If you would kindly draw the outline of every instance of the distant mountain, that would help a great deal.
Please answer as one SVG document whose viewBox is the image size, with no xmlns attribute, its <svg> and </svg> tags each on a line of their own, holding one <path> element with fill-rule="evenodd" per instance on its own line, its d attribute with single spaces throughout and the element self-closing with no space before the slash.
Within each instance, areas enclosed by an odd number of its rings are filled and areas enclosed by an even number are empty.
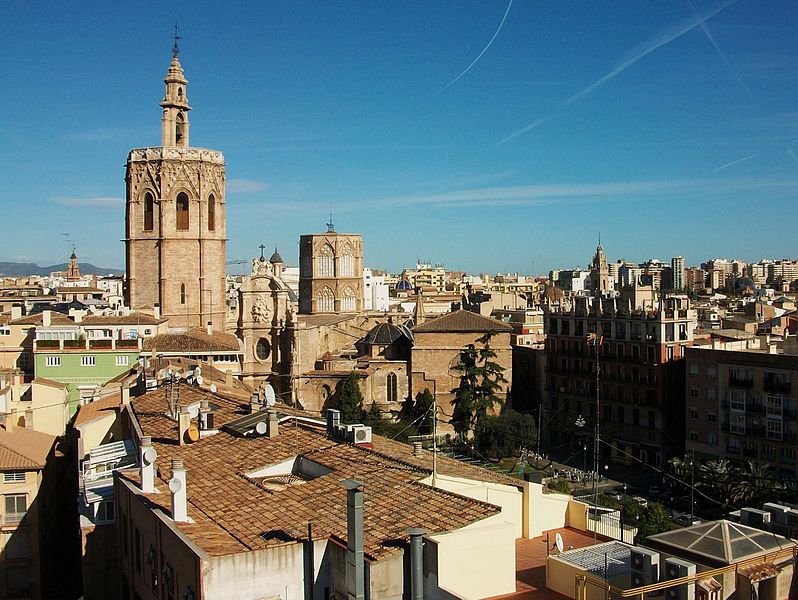
<svg viewBox="0 0 798 600">
<path fill-rule="evenodd" d="M 34 263 L 0 262 L 0 276 L 22 276 L 35 275 L 46 276 L 55 271 L 66 271 L 69 263 L 65 263 L 41 267 Z M 80 263 L 79 266 L 81 275 L 95 274 L 98 275 L 123 275 L 125 270 L 98 267 L 88 263 Z"/>
</svg>

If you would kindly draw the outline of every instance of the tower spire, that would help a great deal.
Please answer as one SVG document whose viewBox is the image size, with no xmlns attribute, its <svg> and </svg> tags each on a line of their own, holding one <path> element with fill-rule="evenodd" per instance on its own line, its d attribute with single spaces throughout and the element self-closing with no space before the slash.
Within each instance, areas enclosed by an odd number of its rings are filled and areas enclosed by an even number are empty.
<svg viewBox="0 0 798 600">
<path fill-rule="evenodd" d="M 182 39 L 182 37 L 178 35 L 178 25 L 176 20 L 174 27 L 175 32 L 174 35 L 174 42 L 172 50 L 173 54 L 173 58 L 177 58 L 179 55 L 179 48 L 178 41 Z"/>
</svg>

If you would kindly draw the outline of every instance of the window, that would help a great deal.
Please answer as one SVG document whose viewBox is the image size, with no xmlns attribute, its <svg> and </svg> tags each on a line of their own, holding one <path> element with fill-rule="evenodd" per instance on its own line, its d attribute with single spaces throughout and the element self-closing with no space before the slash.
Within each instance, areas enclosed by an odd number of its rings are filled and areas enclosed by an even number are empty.
<svg viewBox="0 0 798 600">
<path fill-rule="evenodd" d="M 341 255 L 339 264 L 340 268 L 340 275 L 346 277 L 352 277 L 354 274 L 354 258 L 351 247 L 348 244 L 343 250 Z"/>
<path fill-rule="evenodd" d="M 356 309 L 356 300 L 354 291 L 348 286 L 343 292 L 341 299 L 341 312 L 354 312 Z"/>
<path fill-rule="evenodd" d="M 332 290 L 326 286 L 320 290 L 317 299 L 317 303 L 316 310 L 319 312 L 334 312 L 335 308 L 335 299 Z"/>
<path fill-rule="evenodd" d="M 713 423 L 717 422 L 717 415 L 714 411 L 709 413 L 709 410 L 706 414 L 706 418 L 707 422 Z"/>
<path fill-rule="evenodd" d="M 783 425 L 781 420 L 767 419 L 767 439 L 780 440 L 782 439 Z"/>
<path fill-rule="evenodd" d="M 95 356 L 81 356 L 81 366 L 84 367 L 91 367 L 95 366 L 96 362 Z"/>
<path fill-rule="evenodd" d="M 715 433 L 713 432 L 708 432 L 706 436 L 706 441 L 707 445 L 712 446 L 716 446 L 717 444 L 717 437 Z"/>
<path fill-rule="evenodd" d="M 706 388 L 706 396 L 707 400 L 715 401 L 716 397 L 716 392 L 715 388 Z"/>
<path fill-rule="evenodd" d="M 26 478 L 26 475 L 24 471 L 12 471 L 3 473 L 4 479 L 4 483 L 12 483 L 25 482 Z"/>
<path fill-rule="evenodd" d="M 730 429 L 731 433 L 744 434 L 746 430 L 745 424 L 746 422 L 745 415 L 739 415 L 731 414 L 730 417 Z"/>
<path fill-rule="evenodd" d="M 11 334 L 11 330 L 9 326 L 0 326 L 0 336 L 10 336 Z"/>
<path fill-rule="evenodd" d="M 669 362 L 670 361 L 674 359 L 674 347 L 672 346 L 667 346 L 666 349 L 666 358 Z"/>
<path fill-rule="evenodd" d="M 732 411 L 736 411 L 745 412 L 746 408 L 746 392 L 742 391 L 734 390 L 728 390 L 729 405 Z"/>
<path fill-rule="evenodd" d="M 388 373 L 386 380 L 386 398 L 388 402 L 397 402 L 397 377 L 395 373 Z"/>
<path fill-rule="evenodd" d="M 27 498 L 25 494 L 12 494 L 4 496 L 4 506 L 5 510 L 3 518 L 4 524 L 18 524 L 24 517 L 27 511 Z"/>
<path fill-rule="evenodd" d="M 150 192 L 146 192 L 144 200 L 144 210 L 143 229 L 146 231 L 152 231 L 154 227 L 154 200 L 153 196 Z"/>
<path fill-rule="evenodd" d="M 689 433 L 689 440 L 692 441 L 698 441 L 698 434 L 696 431 L 692 430 Z"/>
<path fill-rule="evenodd" d="M 117 355 L 115 358 L 115 362 L 116 366 L 129 366 L 129 356 L 127 355 Z"/>
<path fill-rule="evenodd" d="M 208 226 L 208 231 L 215 231 L 215 198 L 212 193 L 208 198 L 207 214 Z"/>
<path fill-rule="evenodd" d="M 96 523 L 105 522 L 113 522 L 115 519 L 115 514 L 114 501 L 112 500 L 110 501 L 103 501 L 98 504 L 96 515 Z"/>
<path fill-rule="evenodd" d="M 61 356 L 45 356 L 45 365 L 48 367 L 61 367 Z"/>
<path fill-rule="evenodd" d="M 180 303 L 182 304 L 186 304 L 186 288 L 184 283 L 180 283 Z"/>
<path fill-rule="evenodd" d="M 763 398 L 765 402 L 768 417 L 782 417 L 783 400 L 783 396 L 779 395 L 764 394 Z"/>
<path fill-rule="evenodd" d="M 328 244 L 324 244 L 320 250 L 317 259 L 317 271 L 316 276 L 321 277 L 335 277 L 334 260 L 334 255 L 333 248 Z"/>
<path fill-rule="evenodd" d="M 30 557 L 29 544 L 29 536 L 27 528 L 22 528 L 9 532 L 3 535 L 4 541 L 4 555 L 6 559 L 27 559 Z"/>
<path fill-rule="evenodd" d="M 178 194 L 176 201 L 176 230 L 189 230 L 189 199 L 186 193 L 182 192 Z"/>
<path fill-rule="evenodd" d="M 180 145 L 186 135 L 186 125 L 185 118 L 182 112 L 179 112 L 176 118 L 175 135 L 175 144 Z"/>
<path fill-rule="evenodd" d="M 698 418 L 698 409 L 695 407 L 690 406 L 688 409 L 689 418 L 693 420 L 697 420 Z"/>
<path fill-rule="evenodd" d="M 690 386 L 689 393 L 689 397 L 692 398 L 698 398 L 699 394 L 698 392 L 698 388 L 695 386 Z"/>
<path fill-rule="evenodd" d="M 707 369 L 707 377 L 711 378 L 715 378 L 717 374 L 717 370 L 715 366 L 708 366 Z"/>
<path fill-rule="evenodd" d="M 727 440 L 727 452 L 733 454 L 740 454 L 740 443 L 739 439 L 732 438 Z"/>
</svg>

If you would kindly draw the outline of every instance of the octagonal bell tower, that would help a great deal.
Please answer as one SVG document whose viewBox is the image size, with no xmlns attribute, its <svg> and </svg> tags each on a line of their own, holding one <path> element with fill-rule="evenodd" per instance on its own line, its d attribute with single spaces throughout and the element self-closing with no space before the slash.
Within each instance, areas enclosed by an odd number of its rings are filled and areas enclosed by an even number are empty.
<svg viewBox="0 0 798 600">
<path fill-rule="evenodd" d="M 161 315 L 169 318 L 169 327 L 185 329 L 210 323 L 215 331 L 225 331 L 226 230 L 225 207 L 225 164 L 223 154 L 219 151 L 189 146 L 189 129 L 187 85 L 175 43 L 172 59 L 164 81 L 166 89 L 162 103 L 162 146 L 133 149 L 128 156 L 126 170 L 126 255 L 127 276 L 126 297 L 127 304 L 136 310 L 153 310 L 156 304 L 160 306 Z"/>
</svg>

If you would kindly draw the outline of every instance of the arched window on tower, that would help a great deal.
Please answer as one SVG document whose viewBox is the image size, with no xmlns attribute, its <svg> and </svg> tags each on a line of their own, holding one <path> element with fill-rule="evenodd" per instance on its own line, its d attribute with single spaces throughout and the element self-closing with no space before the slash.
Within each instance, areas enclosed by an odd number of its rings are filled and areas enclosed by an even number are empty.
<svg viewBox="0 0 798 600">
<path fill-rule="evenodd" d="M 207 213 L 208 221 L 208 231 L 215 231 L 215 198 L 212 193 L 208 198 L 208 215 Z"/>
<path fill-rule="evenodd" d="M 317 270 L 316 277 L 335 277 L 334 254 L 332 247 L 328 244 L 324 244 L 320 250 L 317 260 Z"/>
<path fill-rule="evenodd" d="M 354 274 L 354 256 L 351 247 L 347 244 L 344 248 L 340 258 L 339 267 L 340 265 L 340 275 L 344 277 L 352 277 Z"/>
<path fill-rule="evenodd" d="M 335 308 L 335 300 L 333 292 L 329 287 L 325 286 L 318 292 L 316 311 L 319 312 L 334 312 Z"/>
<path fill-rule="evenodd" d="M 175 122 L 175 141 L 176 145 L 180 145 L 185 136 L 185 118 L 182 112 L 177 114 Z"/>
<path fill-rule="evenodd" d="M 186 288 L 184 283 L 181 283 L 180 288 L 180 303 L 182 304 L 186 304 Z"/>
<path fill-rule="evenodd" d="M 146 231 L 152 231 L 154 226 L 154 200 L 153 196 L 150 192 L 146 192 L 144 200 L 144 210 L 143 229 Z"/>
<path fill-rule="evenodd" d="M 355 294 L 351 287 L 347 287 L 343 292 L 341 299 L 341 312 L 355 312 L 356 309 Z"/>
<path fill-rule="evenodd" d="M 392 372 L 387 375 L 386 382 L 386 398 L 387 402 L 397 402 L 397 377 L 395 373 Z"/>
<path fill-rule="evenodd" d="M 176 230 L 189 230 L 189 199 L 186 193 L 182 192 L 176 197 Z"/>
</svg>

